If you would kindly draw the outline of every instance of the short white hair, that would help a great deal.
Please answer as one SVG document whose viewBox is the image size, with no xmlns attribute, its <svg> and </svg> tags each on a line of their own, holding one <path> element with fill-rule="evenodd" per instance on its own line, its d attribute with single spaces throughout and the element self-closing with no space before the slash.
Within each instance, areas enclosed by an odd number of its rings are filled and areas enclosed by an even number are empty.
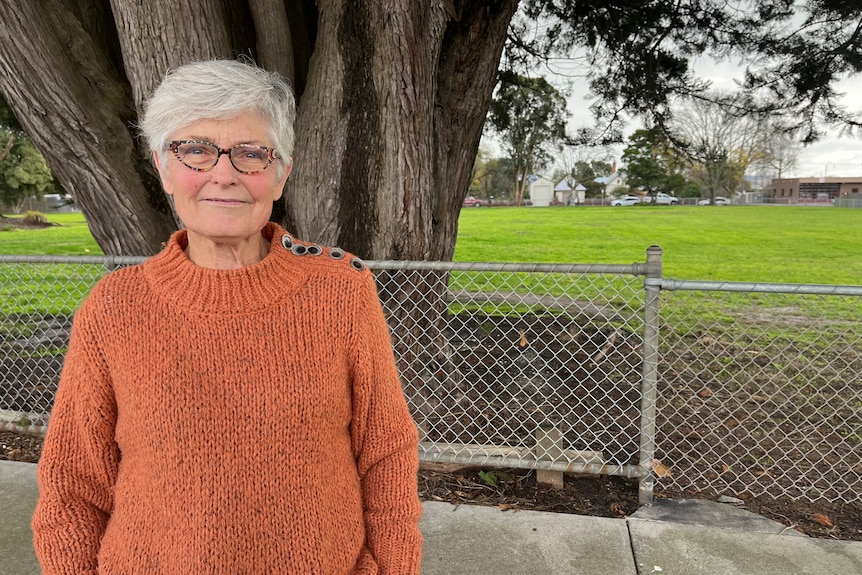
<svg viewBox="0 0 862 575">
<path fill-rule="evenodd" d="M 164 157 L 172 134 L 184 127 L 201 120 L 227 120 L 246 113 L 255 113 L 262 117 L 267 125 L 279 156 L 276 164 L 280 175 L 291 160 L 295 139 L 296 102 L 292 89 L 279 74 L 262 69 L 251 62 L 236 60 L 212 60 L 190 63 L 170 70 L 147 103 L 139 126 L 150 150 Z"/>
</svg>

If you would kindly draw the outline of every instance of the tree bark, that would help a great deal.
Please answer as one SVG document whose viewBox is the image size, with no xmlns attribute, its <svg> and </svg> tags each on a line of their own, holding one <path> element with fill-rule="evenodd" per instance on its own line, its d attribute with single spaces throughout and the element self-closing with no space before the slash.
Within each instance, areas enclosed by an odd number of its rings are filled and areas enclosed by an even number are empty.
<svg viewBox="0 0 862 575">
<path fill-rule="evenodd" d="M 478 1 L 451 3 L 368 2 L 360 0 L 329 0 L 320 2 L 317 38 L 306 91 L 301 98 L 295 166 L 286 190 L 287 221 L 300 236 L 345 247 L 361 257 L 379 259 L 450 260 L 454 252 L 458 216 L 469 182 L 507 28 L 518 2 L 514 0 L 492 3 Z"/>
<path fill-rule="evenodd" d="M 177 224 L 152 167 L 136 146 L 132 125 L 136 117 L 130 87 L 114 68 L 104 39 L 90 33 L 99 23 L 87 29 L 64 1 L 49 1 L 39 3 L 18 1 L 0 3 L 0 88 L 24 129 L 43 154 L 64 188 L 74 196 L 84 212 L 91 230 L 104 251 L 109 254 L 153 254 Z M 82 2 L 79 13 L 87 13 L 92 6 Z"/>
</svg>

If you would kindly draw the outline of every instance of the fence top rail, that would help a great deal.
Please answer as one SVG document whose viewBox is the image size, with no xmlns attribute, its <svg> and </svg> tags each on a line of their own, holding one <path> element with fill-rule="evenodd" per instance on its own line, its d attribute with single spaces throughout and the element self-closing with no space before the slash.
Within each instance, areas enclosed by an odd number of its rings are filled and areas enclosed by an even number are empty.
<svg viewBox="0 0 862 575">
<path fill-rule="evenodd" d="M 689 280 L 676 280 L 663 278 L 654 280 L 646 280 L 646 283 L 659 286 L 661 290 L 674 291 L 713 291 L 736 292 L 777 293 L 808 295 L 833 295 L 862 296 L 862 286 L 830 284 L 793 284 L 771 283 L 715 281 Z"/>
<path fill-rule="evenodd" d="M 435 271 L 478 271 L 577 274 L 645 275 L 647 266 L 645 263 L 622 264 L 555 264 L 507 262 L 465 262 L 419 261 L 375 260 L 366 262 L 370 268 L 381 270 L 399 270 L 416 271 L 420 270 Z"/>
<path fill-rule="evenodd" d="M 59 264 L 88 265 L 104 265 L 108 266 L 119 265 L 134 265 L 146 261 L 147 256 L 69 256 L 47 255 L 0 255 L 0 264 Z"/>
<path fill-rule="evenodd" d="M 373 260 L 365 262 L 371 269 L 380 270 L 433 271 L 473 271 L 584 274 L 646 275 L 647 267 L 646 263 L 618 264 L 558 264 L 503 262 L 461 262 L 427 261 Z M 45 255 L 0 255 L 0 264 L 91 264 L 111 266 L 116 265 L 134 265 L 146 260 L 146 256 L 67 256 Z"/>
</svg>

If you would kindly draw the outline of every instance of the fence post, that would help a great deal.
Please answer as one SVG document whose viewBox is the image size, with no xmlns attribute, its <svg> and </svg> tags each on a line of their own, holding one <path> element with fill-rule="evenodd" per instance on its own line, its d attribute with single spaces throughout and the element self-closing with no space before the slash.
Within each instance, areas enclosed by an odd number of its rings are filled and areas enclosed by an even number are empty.
<svg viewBox="0 0 862 575">
<path fill-rule="evenodd" d="M 662 249 L 655 245 L 647 248 L 647 258 L 645 276 L 644 328 L 642 374 L 642 385 L 639 464 L 641 474 L 639 484 L 639 502 L 643 505 L 651 504 L 653 500 L 654 486 L 655 479 L 652 466 L 656 448 L 656 411 L 658 368 L 660 285 L 662 274 Z"/>
<path fill-rule="evenodd" d="M 536 431 L 536 440 L 535 457 L 538 462 L 544 460 L 554 461 L 562 457 L 562 444 L 563 440 L 562 433 L 559 427 L 549 422 L 545 422 L 540 425 Z M 560 471 L 546 470 L 537 468 L 536 478 L 538 483 L 549 485 L 557 489 L 562 489 L 564 486 L 564 473 Z"/>
</svg>

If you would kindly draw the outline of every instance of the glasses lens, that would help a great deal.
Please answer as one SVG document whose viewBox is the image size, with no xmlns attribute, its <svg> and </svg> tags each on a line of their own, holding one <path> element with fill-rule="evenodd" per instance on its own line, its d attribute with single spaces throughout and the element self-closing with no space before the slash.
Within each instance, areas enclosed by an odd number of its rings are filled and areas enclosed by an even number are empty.
<svg viewBox="0 0 862 575">
<path fill-rule="evenodd" d="M 177 148 L 177 155 L 183 163 L 192 168 L 201 169 L 209 168 L 217 163 L 219 155 L 218 148 L 210 144 L 199 142 L 183 142 Z"/>
<path fill-rule="evenodd" d="M 257 146 L 236 146 L 230 150 L 230 158 L 232 163 L 236 169 L 245 172 L 256 172 L 265 169 L 270 163 L 269 153 L 268 149 Z"/>
</svg>

